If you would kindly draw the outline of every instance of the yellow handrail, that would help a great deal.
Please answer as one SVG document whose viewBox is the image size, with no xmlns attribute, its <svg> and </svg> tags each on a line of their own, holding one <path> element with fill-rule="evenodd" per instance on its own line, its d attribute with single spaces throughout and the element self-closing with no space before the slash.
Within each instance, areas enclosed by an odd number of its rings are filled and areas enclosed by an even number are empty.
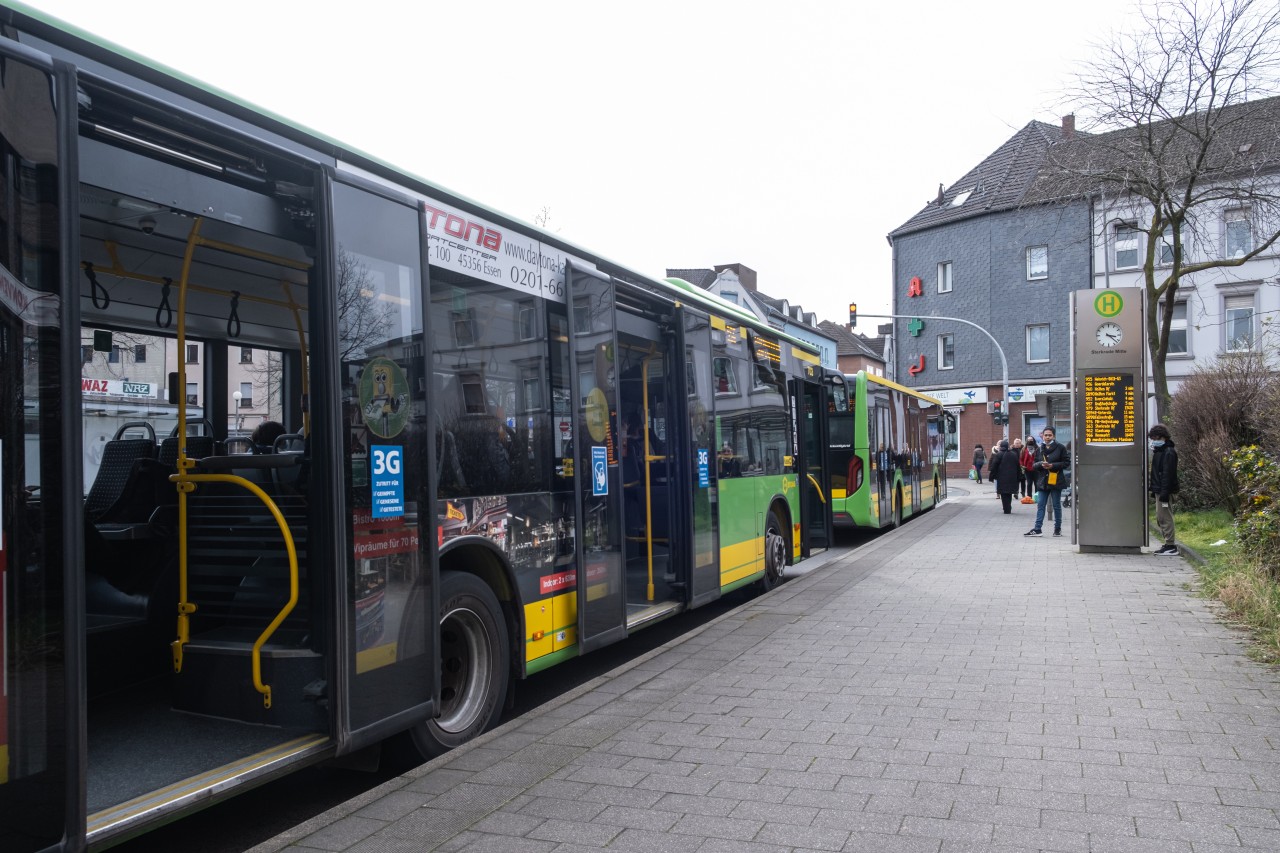
<svg viewBox="0 0 1280 853">
<path fill-rule="evenodd" d="M 281 531 L 289 562 L 289 598 L 285 605 L 254 643 L 251 654 L 252 676 L 255 689 L 264 696 L 264 708 L 272 708 L 271 686 L 263 684 L 261 677 L 261 649 L 297 605 L 299 594 L 299 575 L 296 548 L 286 520 L 275 502 L 256 484 L 239 476 L 223 474 L 194 474 L 180 473 L 170 476 L 170 480 L 177 484 L 181 495 L 194 490 L 195 484 L 205 482 L 219 482 L 236 484 L 247 489 L 259 498 L 272 514 Z M 180 587 L 183 600 L 180 604 L 180 614 L 185 603 L 185 591 L 187 583 L 185 558 L 180 563 Z M 180 628 L 180 639 L 175 644 L 175 659 L 180 669 L 181 651 L 177 643 L 188 641 L 183 637 L 185 625 Z M 185 549 L 185 519 L 181 523 L 183 528 L 181 540 Z M 195 611 L 194 605 L 186 604 L 190 613 Z"/>
<path fill-rule="evenodd" d="M 641 360 L 643 424 L 641 428 L 643 433 L 645 501 L 646 527 L 645 533 L 647 556 L 647 601 L 653 601 L 655 596 L 654 573 L 654 545 L 652 507 L 653 501 L 650 462 L 661 461 L 664 457 L 651 456 L 649 428 L 650 420 L 650 407 L 648 381 L 649 362 L 656 356 L 654 345 L 650 344 L 650 353 Z"/>
<path fill-rule="evenodd" d="M 810 473 L 806 473 L 807 478 L 811 483 L 816 491 L 821 502 L 825 504 L 826 500 L 821 486 L 816 478 Z"/>
</svg>

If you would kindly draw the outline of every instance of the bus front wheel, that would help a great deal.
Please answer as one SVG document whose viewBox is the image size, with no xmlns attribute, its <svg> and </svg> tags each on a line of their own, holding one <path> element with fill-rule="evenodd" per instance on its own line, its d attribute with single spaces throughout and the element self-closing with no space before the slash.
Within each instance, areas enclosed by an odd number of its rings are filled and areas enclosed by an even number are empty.
<svg viewBox="0 0 1280 853">
<path fill-rule="evenodd" d="M 440 637 L 441 693 L 438 716 L 411 729 L 414 745 L 425 758 L 435 757 L 477 736 L 496 724 L 501 715 L 509 675 L 507 626 L 498 600 L 488 585 L 475 576 L 462 572 L 447 572 L 441 575 L 440 604 Z"/>
</svg>

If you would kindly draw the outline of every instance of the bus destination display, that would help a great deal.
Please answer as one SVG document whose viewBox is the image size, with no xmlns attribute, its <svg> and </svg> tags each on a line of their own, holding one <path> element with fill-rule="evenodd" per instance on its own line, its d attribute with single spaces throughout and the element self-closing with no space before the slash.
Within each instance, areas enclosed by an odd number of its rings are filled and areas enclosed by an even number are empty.
<svg viewBox="0 0 1280 853">
<path fill-rule="evenodd" d="M 1133 444 L 1135 435 L 1135 402 L 1133 374 L 1127 373 L 1084 376 L 1084 416 L 1085 440 L 1087 444 Z"/>
</svg>

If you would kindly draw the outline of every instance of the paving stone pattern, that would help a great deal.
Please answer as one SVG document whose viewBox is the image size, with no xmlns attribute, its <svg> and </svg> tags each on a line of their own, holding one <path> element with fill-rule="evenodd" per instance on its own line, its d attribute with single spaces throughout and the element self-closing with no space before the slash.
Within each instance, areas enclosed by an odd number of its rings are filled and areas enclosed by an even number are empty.
<svg viewBox="0 0 1280 853">
<path fill-rule="evenodd" d="M 1021 507 L 1006 518 L 990 493 L 954 484 L 946 505 L 849 554 L 844 555 L 629 665 L 264 845 L 254 851 L 573 853 L 577 851 L 769 851 L 1203 853 L 1280 848 L 1280 675 L 1247 659 L 1241 637 L 1184 588 L 1195 575 L 1182 559 L 1075 553 L 1068 538 L 1023 538 L 1035 507 Z"/>
</svg>

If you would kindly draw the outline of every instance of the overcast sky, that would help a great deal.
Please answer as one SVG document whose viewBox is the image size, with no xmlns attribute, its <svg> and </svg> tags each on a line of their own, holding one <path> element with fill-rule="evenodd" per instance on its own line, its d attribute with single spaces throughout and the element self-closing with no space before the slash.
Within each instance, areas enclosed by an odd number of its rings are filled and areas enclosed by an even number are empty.
<svg viewBox="0 0 1280 853">
<path fill-rule="evenodd" d="M 919 2 L 872 8 L 854 2 L 653 0 L 643 3 L 491 0 L 466 2 L 225 0 L 204 4 L 127 0 L 36 0 L 34 7 L 521 220 L 532 221 L 545 207 L 559 236 L 647 275 L 661 277 L 666 269 L 740 262 L 758 271 L 760 289 L 840 323 L 847 320 L 847 302 L 858 301 L 861 315 L 890 310 L 891 252 L 885 236 L 1031 120 L 1058 123 L 1071 73 L 1114 29 L 1132 25 L 1133 0 Z M 872 334 L 878 321 L 866 318 L 857 330 Z"/>
</svg>

